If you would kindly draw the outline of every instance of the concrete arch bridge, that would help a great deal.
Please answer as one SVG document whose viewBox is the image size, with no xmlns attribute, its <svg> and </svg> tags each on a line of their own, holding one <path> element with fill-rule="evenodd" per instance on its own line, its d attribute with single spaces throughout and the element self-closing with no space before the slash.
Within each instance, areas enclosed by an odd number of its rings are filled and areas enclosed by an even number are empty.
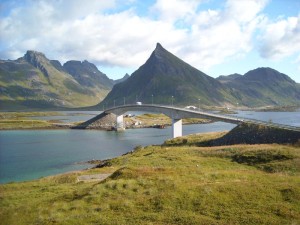
<svg viewBox="0 0 300 225">
<path fill-rule="evenodd" d="M 272 127 L 280 128 L 283 129 L 296 131 L 300 131 L 300 127 L 291 126 L 280 124 L 273 123 L 251 119 L 244 118 L 228 115 L 222 115 L 213 113 L 191 110 L 191 109 L 172 107 L 174 106 L 152 105 L 146 104 L 140 105 L 133 104 L 129 105 L 124 105 L 111 108 L 106 110 L 101 114 L 107 114 L 112 113 L 116 115 L 116 130 L 125 130 L 124 124 L 124 120 L 123 116 L 126 112 L 131 111 L 138 111 L 149 112 L 162 113 L 171 118 L 172 120 L 172 136 L 173 138 L 177 137 L 182 136 L 182 119 L 187 118 L 196 118 L 209 119 L 213 121 L 220 121 L 228 123 L 236 124 L 245 123 L 250 123 Z"/>
</svg>

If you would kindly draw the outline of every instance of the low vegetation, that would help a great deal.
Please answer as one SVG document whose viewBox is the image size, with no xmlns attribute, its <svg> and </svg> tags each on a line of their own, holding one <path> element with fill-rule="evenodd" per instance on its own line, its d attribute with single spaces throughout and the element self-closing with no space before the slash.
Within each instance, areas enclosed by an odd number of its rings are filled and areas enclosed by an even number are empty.
<svg viewBox="0 0 300 225">
<path fill-rule="evenodd" d="M 54 128 L 58 128 L 55 126 L 53 126 L 53 123 L 59 123 L 62 121 L 52 121 L 32 119 L 31 117 L 50 116 L 56 116 L 63 115 L 63 113 L 55 112 L 0 112 L 0 129 L 21 129 Z M 149 127 L 157 125 L 171 125 L 171 119 L 163 114 L 143 114 L 138 116 L 130 117 L 125 117 L 126 126 L 129 128 Z M 183 119 L 183 124 L 208 123 L 211 121 L 206 119 L 191 118 Z M 83 122 L 73 122 L 74 126 L 75 126 Z M 139 125 L 134 125 L 137 121 Z M 60 127 L 67 128 L 62 126 Z"/>
<path fill-rule="evenodd" d="M 198 147 L 201 142 L 206 143 L 218 137 L 225 136 L 224 132 L 188 136 L 170 140 L 161 146 L 136 147 L 131 153 L 107 161 L 94 169 L 49 177 L 34 181 L 6 184 L 0 186 L 0 220 L 2 224 L 297 224 L 300 220 L 300 155 L 299 146 L 294 145 L 265 144 L 220 146 L 208 147 Z M 106 174 L 113 173 L 110 177 L 102 181 L 90 182 L 77 182 L 78 175 L 88 174 Z"/>
<path fill-rule="evenodd" d="M 5 129 L 34 129 L 45 128 L 49 128 L 53 127 L 53 122 L 59 122 L 57 121 L 53 121 L 39 120 L 33 119 L 30 117 L 48 116 L 52 116 L 61 115 L 60 113 L 56 112 L 0 112 L 0 130 Z"/>
<path fill-rule="evenodd" d="M 299 109 L 300 105 L 298 103 L 298 105 L 282 106 L 272 106 L 260 108 L 255 111 L 270 112 L 297 112 Z"/>
<path fill-rule="evenodd" d="M 148 113 L 144 114 L 135 116 L 132 118 L 125 118 L 125 122 L 126 120 L 128 124 L 133 123 L 137 121 L 141 122 L 141 125 L 144 126 L 163 125 L 171 125 L 172 123 L 171 118 L 170 118 L 163 114 L 151 114 Z M 193 118 L 186 118 L 188 119 L 183 119 L 183 124 L 194 124 L 207 123 L 211 122 L 211 121 L 207 119 Z"/>
</svg>

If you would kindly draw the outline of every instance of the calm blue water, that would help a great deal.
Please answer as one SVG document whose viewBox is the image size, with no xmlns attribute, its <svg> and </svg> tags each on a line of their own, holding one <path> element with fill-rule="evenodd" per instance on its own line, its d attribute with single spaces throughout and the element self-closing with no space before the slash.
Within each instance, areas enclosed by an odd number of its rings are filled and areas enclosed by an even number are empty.
<svg viewBox="0 0 300 225">
<path fill-rule="evenodd" d="M 238 111 L 238 115 L 237 113 L 236 116 L 241 117 L 247 118 L 260 120 L 265 121 L 270 121 L 270 120 L 275 123 L 284 124 L 294 126 L 299 126 L 300 128 L 300 109 L 299 111 L 293 112 L 262 112 L 242 111 Z"/>
<path fill-rule="evenodd" d="M 140 145 L 144 146 L 154 144 L 162 144 L 166 139 L 171 138 L 171 127 L 164 129 L 155 129 L 151 128 L 139 129 L 129 129 L 124 132 L 113 132 L 89 130 L 28 130 L 0 131 L 0 183 L 5 183 L 13 181 L 21 181 L 34 179 L 49 175 L 52 175 L 69 171 L 91 167 L 91 165 L 83 164 L 78 164 L 78 162 L 82 162 L 94 159 L 105 159 L 118 156 L 130 151 L 136 146 Z M 233 128 L 235 125 L 219 122 L 211 124 L 187 125 L 183 126 L 183 134 L 229 130 Z"/>
</svg>

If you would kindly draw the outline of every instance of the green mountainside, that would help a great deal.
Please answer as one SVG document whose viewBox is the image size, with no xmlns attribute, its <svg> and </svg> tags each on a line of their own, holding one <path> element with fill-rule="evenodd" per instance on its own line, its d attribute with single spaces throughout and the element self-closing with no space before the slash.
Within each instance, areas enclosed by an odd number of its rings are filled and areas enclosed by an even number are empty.
<svg viewBox="0 0 300 225">
<path fill-rule="evenodd" d="M 248 107 L 300 105 L 300 85 L 284 74 L 270 68 L 258 68 L 250 71 L 243 75 L 237 74 L 226 76 L 221 76 L 215 79 L 196 69 L 166 50 L 158 43 L 148 60 L 130 76 L 126 74 L 123 78 L 114 81 L 98 70 L 95 65 L 87 61 L 69 61 L 62 65 L 58 60 L 48 60 L 44 54 L 34 51 L 29 51 L 22 57 L 16 60 L 0 60 L 0 110 L 68 108 L 88 107 L 85 109 L 99 109 L 138 102 L 169 105 L 173 104 L 179 106 L 193 105 L 230 107 L 239 105 Z"/>
<path fill-rule="evenodd" d="M 241 75 L 235 76 L 232 75 L 228 76 L 227 80 L 223 77 L 219 77 L 218 80 L 224 83 L 231 88 L 233 93 L 237 96 L 240 102 L 247 106 L 252 106 L 259 105 L 257 106 L 272 105 L 300 105 L 300 84 L 298 84 L 286 75 L 275 70 L 271 68 L 258 68 L 248 72 L 242 76 Z"/>
<path fill-rule="evenodd" d="M 235 73 L 236 74 L 226 75 L 220 75 L 217 79 L 218 81 L 222 83 L 226 83 L 232 80 L 242 76 L 243 75 L 239 74 Z"/>
<path fill-rule="evenodd" d="M 188 104 L 198 104 L 200 98 L 201 103 L 207 105 L 218 105 L 221 103 L 230 103 L 237 100 L 230 93 L 230 89 L 225 86 L 218 81 L 191 66 L 166 50 L 158 43 L 155 49 L 148 60 L 125 81 L 115 85 L 112 90 L 100 104 L 100 106 L 104 104 L 110 106 L 124 103 L 124 97 L 126 103 L 132 103 L 139 101 L 146 103 L 151 103 L 153 94 L 153 104 L 171 104 L 173 95 L 173 100 L 174 104 L 179 104 L 183 105 Z"/>
<path fill-rule="evenodd" d="M 191 66 L 166 50 L 158 43 L 155 49 L 148 60 L 125 81 L 114 86 L 112 90 L 103 101 L 95 107 L 109 107 L 115 105 L 119 105 L 133 103 L 137 101 L 147 103 L 162 104 L 169 105 L 173 104 L 181 106 L 191 105 L 189 104 L 198 105 L 199 104 L 209 106 L 240 106 L 255 107 L 271 105 L 300 105 L 300 85 L 295 82 L 287 76 L 271 68 L 260 68 L 250 71 L 244 75 L 234 74 L 227 76 L 220 76 L 217 80 Z"/>
<path fill-rule="evenodd" d="M 54 108 L 63 108 L 82 107 L 96 104 L 100 100 L 108 93 L 112 86 L 112 82 L 93 65 L 85 61 L 82 64 L 84 69 L 75 68 L 79 70 L 78 74 L 74 69 L 74 77 L 68 73 L 69 66 L 63 67 L 58 60 L 48 60 L 43 53 L 33 51 L 28 51 L 24 56 L 16 60 L 0 60 L 0 106 L 1 110 L 18 109 L 30 109 L 35 108 L 39 109 Z M 79 77 L 75 75 L 80 74 Z"/>
</svg>

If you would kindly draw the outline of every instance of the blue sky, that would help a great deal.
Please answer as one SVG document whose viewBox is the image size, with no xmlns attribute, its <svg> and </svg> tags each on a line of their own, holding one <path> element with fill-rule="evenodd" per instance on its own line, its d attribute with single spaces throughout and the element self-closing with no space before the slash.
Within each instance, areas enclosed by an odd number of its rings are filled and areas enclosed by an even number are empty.
<svg viewBox="0 0 300 225">
<path fill-rule="evenodd" d="M 34 50 L 42 52 L 50 59 L 57 59 L 64 63 L 69 60 L 87 60 L 97 65 L 100 71 L 104 72 L 111 78 L 116 79 L 133 72 L 146 61 L 155 47 L 157 42 L 161 43 L 165 48 L 191 65 L 213 77 L 235 73 L 243 74 L 252 69 L 259 67 L 271 67 L 290 76 L 294 80 L 300 84 L 300 0 L 294 0 L 128 0 L 91 0 L 87 1 L 77 0 L 0 0 L 0 59 L 15 59 L 24 55 L 27 50 Z"/>
</svg>

